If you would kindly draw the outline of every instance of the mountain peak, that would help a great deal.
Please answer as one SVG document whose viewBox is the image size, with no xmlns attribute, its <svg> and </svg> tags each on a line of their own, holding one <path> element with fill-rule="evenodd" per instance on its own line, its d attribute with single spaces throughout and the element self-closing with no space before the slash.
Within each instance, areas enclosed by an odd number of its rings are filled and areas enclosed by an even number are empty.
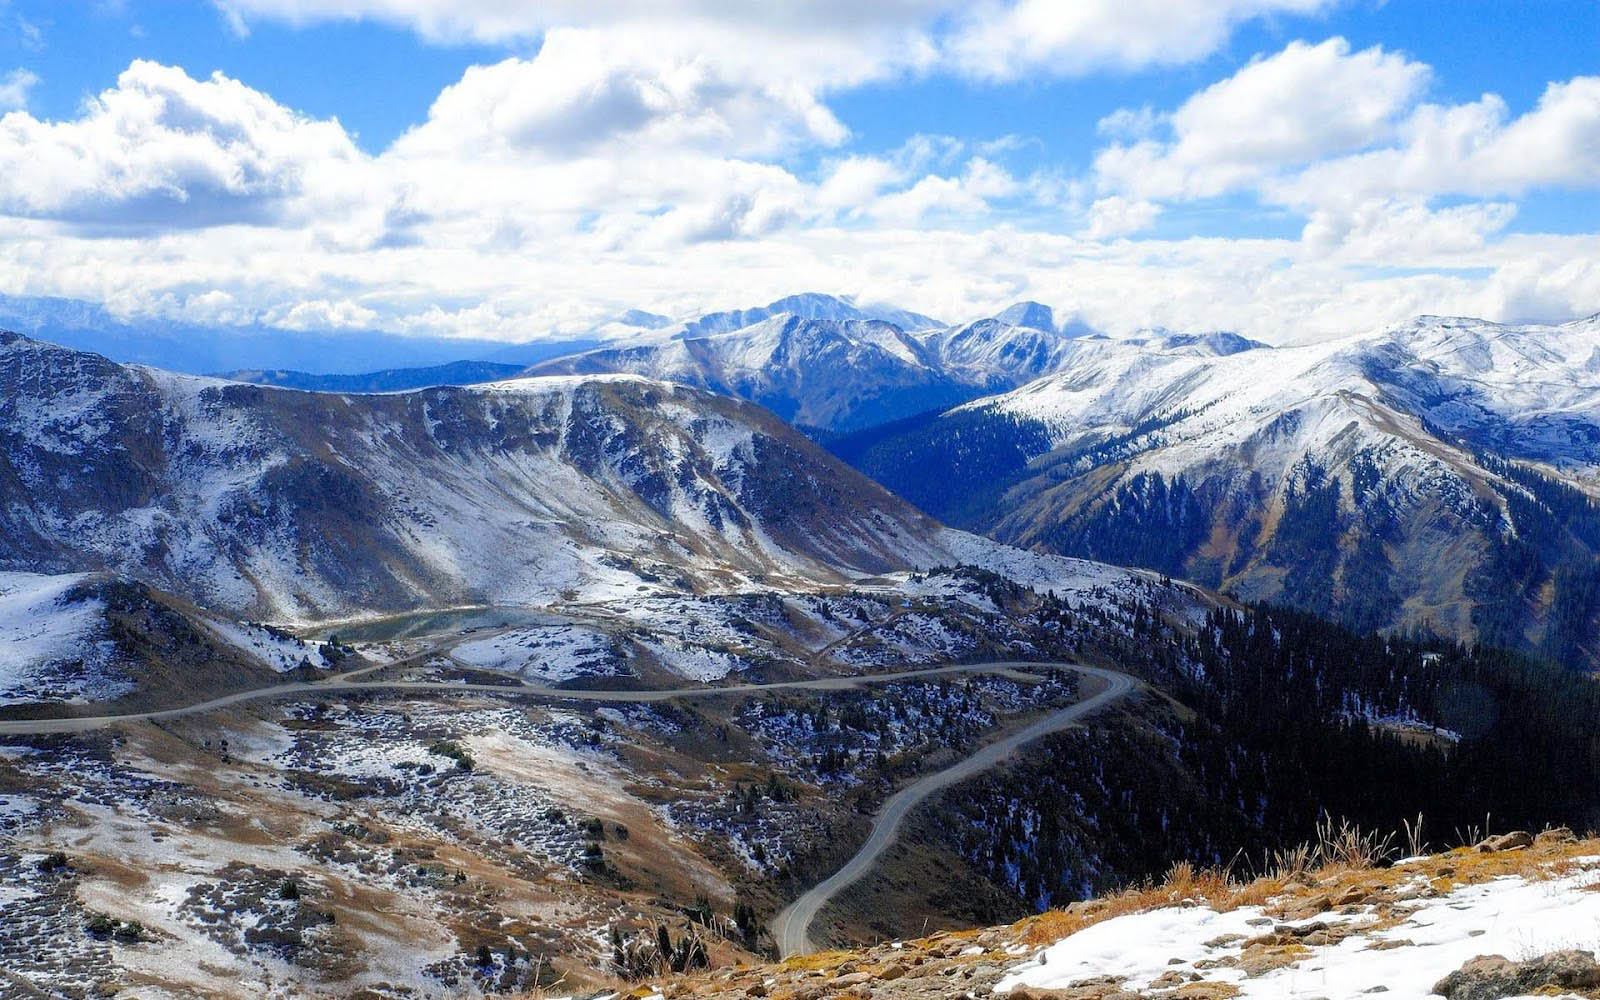
<svg viewBox="0 0 1600 1000">
<path fill-rule="evenodd" d="M 617 317 L 617 322 L 630 326 L 648 329 L 659 329 L 670 325 L 672 321 L 669 317 L 639 309 L 630 309 Z"/>
<path fill-rule="evenodd" d="M 1035 301 L 1025 300 L 1013 304 L 996 315 L 996 319 L 1009 325 L 1055 332 L 1057 328 L 1052 308 Z"/>
</svg>

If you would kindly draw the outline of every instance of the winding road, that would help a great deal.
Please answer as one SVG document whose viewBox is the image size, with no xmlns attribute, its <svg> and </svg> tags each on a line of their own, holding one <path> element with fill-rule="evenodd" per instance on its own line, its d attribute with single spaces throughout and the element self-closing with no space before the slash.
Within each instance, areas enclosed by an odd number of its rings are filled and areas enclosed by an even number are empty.
<svg viewBox="0 0 1600 1000">
<path fill-rule="evenodd" d="M 1123 673 L 1075 664 L 996 663 L 984 666 L 999 668 L 1051 667 L 1068 669 L 1106 681 L 1106 687 L 1087 699 L 1038 720 L 1017 732 L 986 746 L 955 765 L 920 778 L 888 798 L 874 815 L 871 833 L 856 855 L 834 874 L 795 900 L 775 917 L 771 928 L 782 958 L 814 951 L 809 935 L 811 926 L 820 911 L 842 891 L 866 875 L 892 844 L 904 819 L 915 807 L 942 790 L 998 764 L 1023 745 L 1041 737 L 1069 727 L 1086 716 L 1133 691 L 1138 683 Z"/>
<path fill-rule="evenodd" d="M 251 702 L 287 697 L 336 695 L 357 691 L 422 692 L 433 694 L 474 693 L 586 702 L 641 703 L 794 690 L 842 690 L 864 685 L 960 674 L 985 674 L 1037 680 L 1028 670 L 1066 669 L 1105 681 L 1105 688 L 1080 702 L 1050 714 L 1009 735 L 987 745 L 951 767 L 921 777 L 888 798 L 874 815 L 870 835 L 855 856 L 834 874 L 805 893 L 778 914 L 771 925 L 781 955 L 787 957 L 812 951 L 809 931 L 819 912 L 844 890 L 866 875 L 894 841 L 906 816 L 919 804 L 946 788 L 998 764 L 1026 743 L 1066 728 L 1134 690 L 1138 682 L 1123 673 L 1077 664 L 1010 661 L 950 665 L 885 673 L 712 687 L 636 690 L 573 689 L 541 685 L 354 679 L 379 669 L 406 661 L 397 661 L 318 681 L 285 683 L 235 693 L 179 707 L 137 713 L 30 720 L 0 720 L 0 736 L 86 732 L 118 724 L 165 721 L 220 710 Z M 422 658 L 440 651 L 436 648 L 405 660 Z"/>
<path fill-rule="evenodd" d="M 164 721 L 224 709 L 254 701 L 297 696 L 333 696 L 354 691 L 375 691 L 447 693 L 486 693 L 520 697 L 614 703 L 640 703 L 793 690 L 842 690 L 861 685 L 956 674 L 995 674 L 1017 676 L 1025 666 L 1040 666 L 1021 663 L 974 663 L 885 673 L 757 684 L 753 683 L 711 687 L 634 690 L 604 690 L 561 688 L 545 685 L 386 680 L 365 681 L 350 679 L 391 664 L 381 664 L 324 680 L 286 683 L 242 691 L 180 707 L 127 714 L 0 721 L 0 736 L 73 733 L 84 732 L 119 724 Z M 1091 668 L 1071 667 L 1082 672 Z"/>
</svg>

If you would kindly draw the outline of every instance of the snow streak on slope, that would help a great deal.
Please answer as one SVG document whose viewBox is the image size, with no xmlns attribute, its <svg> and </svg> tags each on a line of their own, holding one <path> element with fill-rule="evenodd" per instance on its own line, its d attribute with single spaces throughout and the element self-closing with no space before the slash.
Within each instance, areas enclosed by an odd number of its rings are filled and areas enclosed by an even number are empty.
<svg viewBox="0 0 1600 1000">
<path fill-rule="evenodd" d="M 511 674 L 530 681 L 559 682 L 587 676 L 609 676 L 620 672 L 612 638 L 599 631 L 570 626 L 551 626 L 518 629 L 460 644 L 450 652 L 454 659 L 473 668 Z"/>
<path fill-rule="evenodd" d="M 84 574 L 52 575 L 0 572 L 0 705 L 47 701 L 82 702 L 114 698 L 132 688 L 129 680 L 114 668 L 116 645 L 106 634 L 103 601 L 73 592 L 89 578 Z"/>
</svg>

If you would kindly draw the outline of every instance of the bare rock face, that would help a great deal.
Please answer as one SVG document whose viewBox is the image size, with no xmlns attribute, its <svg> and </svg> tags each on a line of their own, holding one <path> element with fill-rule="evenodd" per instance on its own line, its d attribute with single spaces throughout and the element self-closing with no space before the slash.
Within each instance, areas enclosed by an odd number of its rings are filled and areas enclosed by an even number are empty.
<svg viewBox="0 0 1600 1000">
<path fill-rule="evenodd" d="M 1435 985 L 1432 993 L 1454 1000 L 1490 1000 L 1539 992 L 1544 989 L 1583 990 L 1600 986 L 1600 965 L 1590 951 L 1568 950 L 1550 953 L 1524 962 L 1513 962 L 1501 956 L 1481 956 L 1473 959 Z"/>
</svg>

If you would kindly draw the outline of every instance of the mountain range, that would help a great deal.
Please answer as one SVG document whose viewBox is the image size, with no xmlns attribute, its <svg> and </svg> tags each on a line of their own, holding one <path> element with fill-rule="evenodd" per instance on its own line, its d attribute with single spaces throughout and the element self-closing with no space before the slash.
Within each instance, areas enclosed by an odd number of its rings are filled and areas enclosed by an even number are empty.
<svg viewBox="0 0 1600 1000">
<path fill-rule="evenodd" d="M 841 463 L 768 412 L 743 401 L 628 375 L 518 380 L 390 394 L 306 393 L 132 367 L 8 333 L 0 347 L 0 567 L 59 573 L 108 570 L 135 577 L 236 615 L 291 621 L 468 603 L 545 604 L 565 595 L 613 596 L 667 589 L 736 589 L 756 583 L 839 583 L 853 576 L 952 560 L 939 525 Z"/>
<path fill-rule="evenodd" d="M 1366 628 L 1423 628 L 1542 652 L 1563 662 L 1594 664 L 1600 517 L 1592 486 L 1600 458 L 1600 317 L 1551 327 L 1428 317 L 1401 326 L 1313 346 L 1276 349 L 1208 338 L 1078 339 L 1060 369 L 1013 391 L 843 438 L 835 452 L 934 515 L 1017 545 L 1153 568 L 1224 589 L 1246 599 L 1284 601 Z"/>
<path fill-rule="evenodd" d="M 96 368 L 93 384 L 129 387 L 82 403 L 117 434 L 161 441 L 159 473 L 140 460 L 133 493 L 181 497 L 182 512 L 131 505 L 112 515 L 99 500 L 10 506 L 9 566 L 50 554 L 59 566 L 163 567 L 149 579 L 244 612 L 302 618 L 447 600 L 519 601 L 623 574 L 629 587 L 682 576 L 696 586 L 796 572 L 810 580 L 917 564 L 938 547 L 931 524 L 897 496 L 936 519 L 1026 549 L 1153 569 L 1252 600 L 1281 601 L 1366 629 L 1420 629 L 1532 651 L 1575 666 L 1600 663 L 1600 520 L 1593 485 L 1600 449 L 1600 319 L 1528 326 L 1434 317 L 1314 345 L 1276 348 L 1231 333 L 1152 330 L 1115 338 L 1058 320 L 1048 307 L 1025 301 L 993 315 L 949 326 L 913 311 L 808 293 L 757 307 L 675 320 L 635 310 L 608 333 L 618 343 L 540 362 L 501 382 L 384 397 L 363 394 L 506 376 L 511 368 L 479 362 L 336 377 L 279 372 L 237 373 L 245 379 L 337 391 L 326 399 L 195 380 L 29 346 L 63 367 L 54 378 L 31 382 L 41 413 L 85 392 L 77 366 Z M 563 552 L 538 586 L 496 554 L 492 585 L 476 576 L 472 545 L 419 540 L 434 520 L 459 536 L 474 518 L 496 524 L 512 551 L 513 522 L 540 525 L 539 565 Z M 781 502 L 771 479 L 812 484 L 798 520 L 830 509 L 818 497 L 869 497 L 845 543 L 823 541 L 832 513 L 792 534 L 761 532 Z M 357 580 L 310 540 L 354 509 L 361 525 L 339 528 L 363 553 Z M 561 475 L 531 474 L 500 413 L 508 407 L 527 432 Z M 262 533 L 257 510 L 274 512 L 272 531 L 244 546 L 214 523 L 226 513 Z M 305 507 L 337 483 L 360 503 L 316 514 Z M 608 446 L 583 445 L 572 412 L 594 412 Z M 47 441 L 36 456 L 10 449 L 18 478 L 49 464 Z M 880 491 L 811 447 L 798 428 L 895 495 Z M 230 420 L 250 428 L 229 451 L 213 442 Z M 95 438 L 100 461 L 142 451 L 127 439 L 108 450 Z M 250 474 L 244 455 L 270 455 L 270 470 Z M 729 451 L 724 439 L 749 433 L 761 444 Z M 601 539 L 606 524 L 629 524 L 629 538 Z M 861 525 L 892 522 L 895 545 Z M 570 497 L 558 485 L 574 474 L 585 488 Z M 162 417 L 135 417 L 125 400 Z"/>
<path fill-rule="evenodd" d="M 682 383 L 755 401 L 792 423 L 822 436 L 857 430 L 1017 386 L 1060 367 L 1074 337 L 1057 327 L 1052 311 L 1039 303 L 1021 302 L 994 316 L 949 327 L 918 313 L 892 309 L 863 309 L 836 297 L 808 294 L 781 299 L 763 308 L 710 314 L 630 343 L 605 347 L 539 363 L 526 370 L 529 375 L 624 372 Z"/>
</svg>

